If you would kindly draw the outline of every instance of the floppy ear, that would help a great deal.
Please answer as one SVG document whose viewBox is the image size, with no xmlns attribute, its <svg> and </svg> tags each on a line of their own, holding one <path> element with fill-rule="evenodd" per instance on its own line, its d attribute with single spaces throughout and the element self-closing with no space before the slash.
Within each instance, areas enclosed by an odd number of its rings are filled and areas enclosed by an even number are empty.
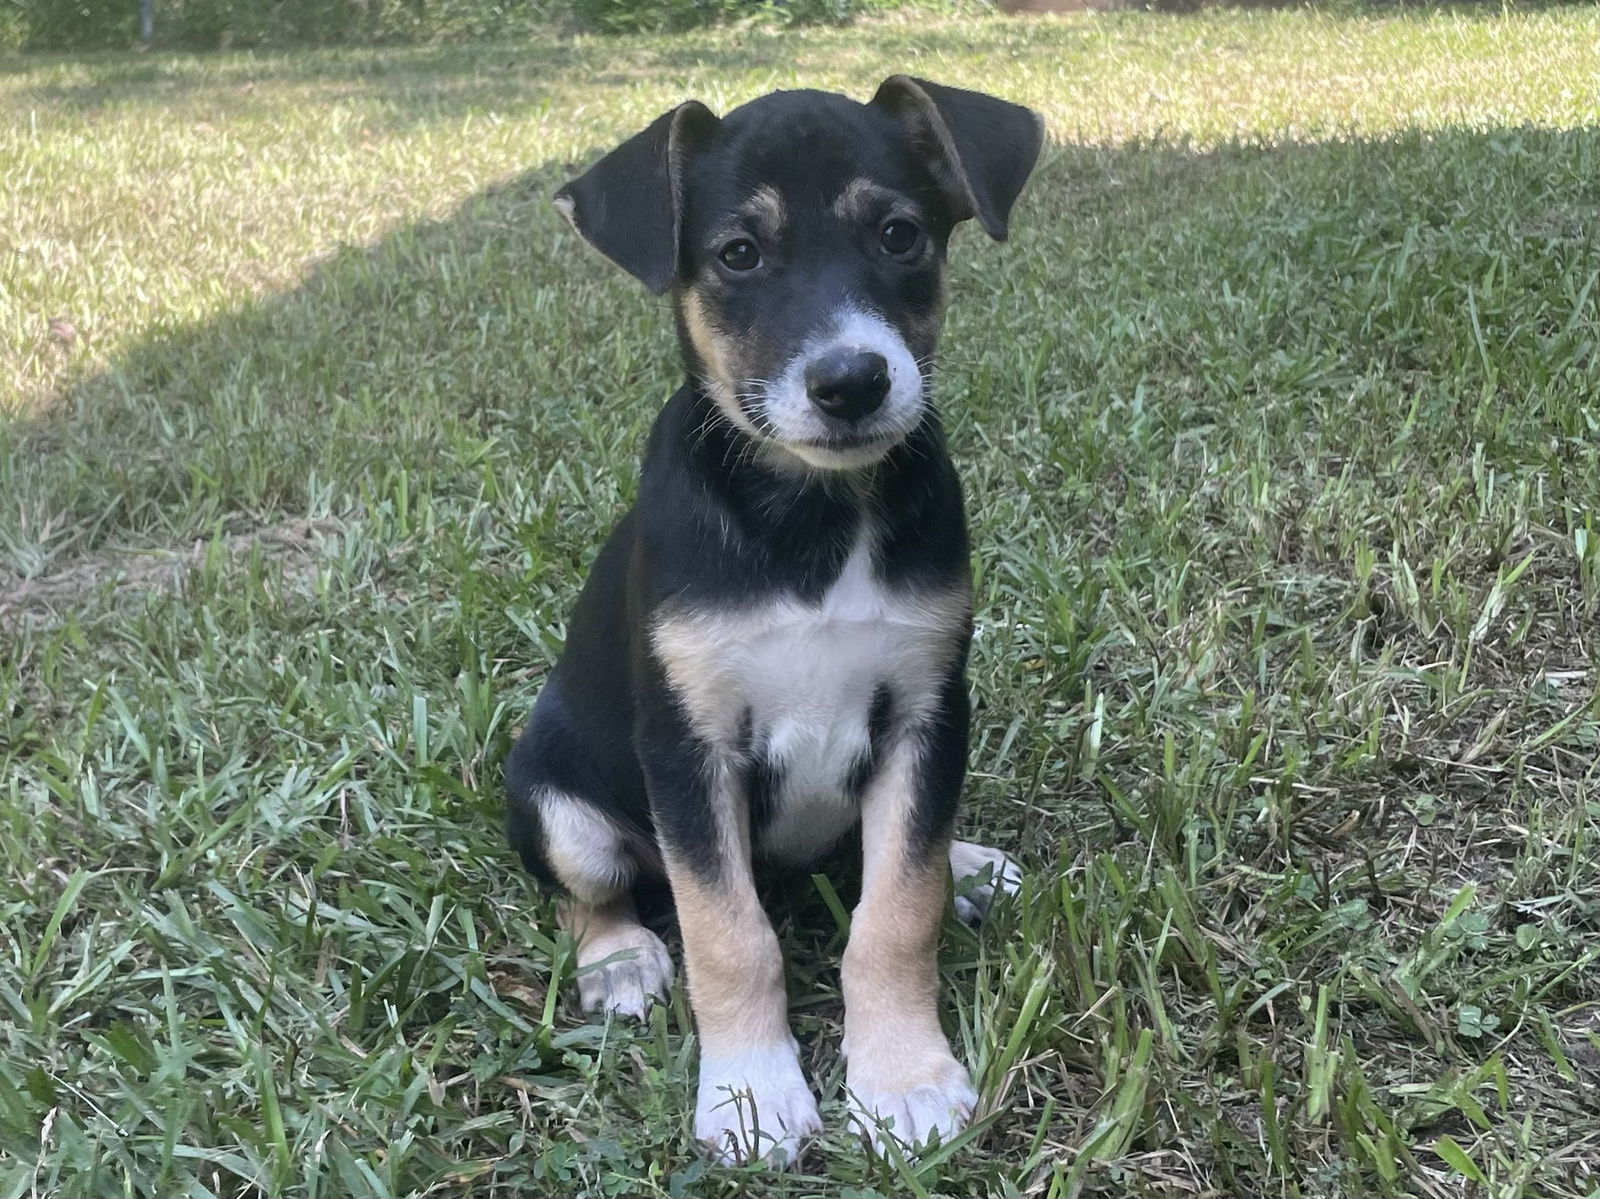
<svg viewBox="0 0 1600 1199">
<path fill-rule="evenodd" d="M 663 115 L 595 163 L 589 170 L 557 191 L 553 203 L 585 239 L 607 257 L 640 280 L 655 295 L 661 295 L 673 282 L 678 264 L 683 165 L 687 154 L 715 128 L 719 119 L 698 101 L 688 101 Z"/>
<path fill-rule="evenodd" d="M 1043 143 L 1043 121 L 1035 111 L 982 93 L 950 87 L 898 74 L 884 81 L 871 102 L 890 111 L 903 123 L 951 201 L 959 220 L 974 216 L 989 236 L 999 242 L 1007 238 L 1009 213 L 1034 166 Z"/>
</svg>

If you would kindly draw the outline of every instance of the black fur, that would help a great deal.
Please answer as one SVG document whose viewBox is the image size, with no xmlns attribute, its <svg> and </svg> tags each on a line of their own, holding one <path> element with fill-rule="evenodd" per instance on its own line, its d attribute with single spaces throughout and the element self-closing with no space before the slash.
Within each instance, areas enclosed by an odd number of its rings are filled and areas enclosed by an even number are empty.
<svg viewBox="0 0 1600 1199">
<path fill-rule="evenodd" d="M 553 885 L 534 796 L 546 786 L 588 803 L 645 844 L 657 840 L 710 878 L 721 870 L 706 755 L 648 642 L 651 620 L 662 609 L 746 608 L 784 596 L 816 604 L 838 579 L 865 521 L 877 530 L 873 571 L 890 588 L 911 592 L 966 587 L 969 549 L 960 485 L 931 405 L 901 441 L 871 465 L 835 472 L 801 469 L 760 448 L 714 399 L 686 312 L 691 294 L 755 377 L 791 359 L 846 300 L 882 316 L 921 363 L 933 353 L 943 301 L 943 258 L 952 226 L 973 215 L 996 237 L 1040 147 L 1037 120 L 1025 110 L 992 98 L 895 77 L 869 105 L 818 92 L 777 93 L 717 118 L 692 102 L 666 114 L 557 194 L 580 233 L 655 292 L 672 288 L 688 378 L 660 413 L 647 440 L 636 505 L 617 525 L 592 567 L 568 628 L 565 648 L 506 764 L 511 839 L 530 871 Z M 847 789 L 859 796 L 897 736 L 923 740 L 915 833 L 930 846 L 949 834 L 964 767 L 968 721 L 965 670 L 968 627 L 951 641 L 934 719 L 917 728 L 902 728 L 896 678 L 880 678 L 863 714 L 872 747 L 849 772 Z M 764 269 L 747 275 L 726 269 L 718 255 L 751 222 L 738 214 L 760 187 L 783 199 L 783 228 L 760 235 Z M 764 826 L 783 778 L 747 721 L 741 742 L 752 825 Z M 922 238 L 911 253 L 890 256 L 877 243 L 884 221 L 914 219 Z M 858 179 L 882 192 L 856 222 L 840 220 L 834 200 Z M 741 396 L 738 404 L 759 438 L 773 429 Z"/>
<path fill-rule="evenodd" d="M 711 401 L 688 384 L 669 401 L 650 434 L 635 507 L 620 521 L 594 562 L 567 631 L 566 650 L 545 683 L 528 725 L 509 756 L 506 769 L 512 839 L 529 869 L 547 885 L 559 885 L 546 866 L 528 797 L 540 785 L 588 800 L 620 825 L 648 837 L 658 835 L 690 858 L 700 858 L 713 841 L 703 786 L 695 778 L 701 753 L 646 643 L 644 616 L 669 598 L 681 603 L 750 603 L 786 591 L 815 602 L 837 580 L 868 504 L 883 524 L 877 566 L 885 579 L 907 587 L 930 587 L 963 579 L 970 554 L 959 484 L 934 417 L 886 456 L 863 493 L 827 478 L 787 476 L 737 454 L 729 443 L 740 434 L 714 419 L 710 435 L 700 435 Z M 666 803 L 651 811 L 645 771 L 657 774 Z M 963 706 L 965 641 L 950 647 Z M 756 779 L 768 796 L 780 782 L 763 758 Z M 893 704 L 875 698 L 867 719 L 886 726 Z M 724 545 L 720 530 L 725 520 L 739 528 L 737 544 Z M 890 729 L 874 728 L 875 763 Z M 959 723 L 960 759 L 965 760 L 965 714 Z M 893 696 L 893 680 L 883 680 L 881 695 Z M 858 791 L 871 777 L 864 773 L 853 780 Z"/>
</svg>

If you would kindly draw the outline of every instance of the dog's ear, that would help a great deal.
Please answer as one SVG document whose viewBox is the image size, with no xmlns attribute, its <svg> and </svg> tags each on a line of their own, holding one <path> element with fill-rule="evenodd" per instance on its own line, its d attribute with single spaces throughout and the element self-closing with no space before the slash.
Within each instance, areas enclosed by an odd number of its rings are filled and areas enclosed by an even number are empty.
<svg viewBox="0 0 1600 1199">
<path fill-rule="evenodd" d="M 716 127 L 719 119 L 698 101 L 688 101 L 663 115 L 595 163 L 590 169 L 558 190 L 553 203 L 585 239 L 607 257 L 644 283 L 653 295 L 660 295 L 671 285 L 678 267 L 683 172 L 687 157 Z"/>
<path fill-rule="evenodd" d="M 1035 164 L 1043 144 L 1043 121 L 1035 111 L 982 93 L 941 85 L 904 75 L 894 75 L 883 82 L 871 103 L 889 110 L 903 123 L 949 197 L 959 220 L 974 217 L 989 236 L 999 242 L 1007 238 L 1009 214 Z"/>
</svg>

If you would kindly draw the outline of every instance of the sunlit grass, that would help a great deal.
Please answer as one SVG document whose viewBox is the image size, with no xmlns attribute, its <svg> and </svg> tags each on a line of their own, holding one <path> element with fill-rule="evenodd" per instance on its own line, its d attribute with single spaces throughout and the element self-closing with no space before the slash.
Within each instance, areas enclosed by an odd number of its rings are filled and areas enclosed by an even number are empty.
<svg viewBox="0 0 1600 1199">
<path fill-rule="evenodd" d="M 1378 16 L 1355 11 L 873 23 L 848 30 L 728 30 L 679 38 L 288 54 L 13 60 L 0 67 L 0 390 L 15 413 L 0 441 L 0 1194 L 534 1194 L 1455 1195 L 1592 1196 L 1600 1058 L 1595 676 L 1600 506 L 1600 15 L 1581 7 Z M 570 950 L 501 842 L 497 766 L 556 651 L 583 568 L 631 492 L 639 437 L 675 380 L 667 313 L 574 239 L 544 199 L 571 169 L 689 93 L 722 108 L 777 86 L 835 86 L 861 96 L 899 69 L 997 91 L 1045 111 L 1053 140 L 1004 248 L 961 234 L 939 387 L 973 510 L 979 629 L 972 672 L 978 707 L 965 829 L 1022 857 L 1029 889 L 975 937 L 952 925 L 946 944 L 950 1029 L 985 1087 L 986 1121 L 919 1165 L 865 1159 L 841 1127 L 836 924 L 808 879 L 774 892 L 805 1056 L 831 1130 L 805 1176 L 727 1173 L 697 1163 L 688 1129 L 694 1040 L 681 998 L 643 1029 L 585 1024 L 570 1003 Z"/>
</svg>

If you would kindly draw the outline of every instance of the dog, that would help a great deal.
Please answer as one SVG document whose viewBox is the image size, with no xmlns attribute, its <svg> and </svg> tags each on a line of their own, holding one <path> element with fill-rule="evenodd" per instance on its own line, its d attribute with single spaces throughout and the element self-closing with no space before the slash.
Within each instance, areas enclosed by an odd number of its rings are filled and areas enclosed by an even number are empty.
<svg viewBox="0 0 1600 1199">
<path fill-rule="evenodd" d="M 821 1122 L 787 1020 L 783 957 L 752 878 L 755 860 L 806 866 L 859 828 L 862 880 L 842 964 L 847 1097 L 853 1123 L 911 1146 L 951 1137 L 969 1121 L 977 1097 L 938 1022 L 936 953 L 951 875 L 980 881 L 957 905 L 968 916 L 1021 878 L 1005 854 L 951 839 L 969 739 L 966 657 L 972 629 L 968 538 L 961 490 L 930 395 L 932 358 L 944 311 L 947 239 L 969 217 L 999 241 L 1044 142 L 1039 115 L 1002 99 L 900 75 L 885 80 L 869 103 L 811 90 L 770 93 L 719 118 L 695 100 L 668 111 L 558 191 L 553 202 L 583 238 L 657 295 L 670 292 L 687 379 L 658 415 L 647 440 L 636 500 L 599 551 L 572 615 L 562 652 L 506 762 L 510 840 L 531 873 L 563 894 L 558 917 L 576 941 L 580 1000 L 586 1009 L 641 1017 L 674 981 L 668 950 L 637 916 L 635 888 L 664 875 L 676 908 L 700 1053 L 694 1136 L 721 1162 L 794 1162 Z"/>
</svg>

